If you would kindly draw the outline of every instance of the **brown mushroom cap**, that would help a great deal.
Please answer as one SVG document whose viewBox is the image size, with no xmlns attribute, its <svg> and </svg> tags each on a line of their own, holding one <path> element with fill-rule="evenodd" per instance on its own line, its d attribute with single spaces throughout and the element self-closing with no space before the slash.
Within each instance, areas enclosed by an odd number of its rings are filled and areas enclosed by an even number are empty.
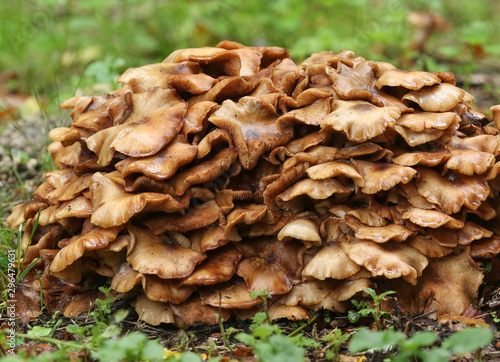
<svg viewBox="0 0 500 362">
<path fill-rule="evenodd" d="M 98 164 L 107 166 L 111 161 L 116 151 L 134 157 L 141 157 L 153 155 L 165 146 L 175 137 L 182 127 L 183 118 L 186 113 L 186 104 L 178 97 L 174 91 L 157 89 L 153 92 L 141 93 L 133 96 L 134 110 L 123 124 L 118 125 L 101 130 L 86 140 L 87 147 L 99 156 Z"/>
<path fill-rule="evenodd" d="M 302 218 L 298 218 L 285 225 L 280 231 L 276 237 L 280 240 L 287 240 L 292 239 L 302 240 L 307 248 L 313 245 L 320 246 L 322 242 L 318 226 L 311 220 Z"/>
<path fill-rule="evenodd" d="M 432 261 L 427 267 L 415 288 L 411 288 L 406 284 L 398 284 L 396 290 L 401 297 L 400 302 L 403 308 L 413 313 L 426 313 L 430 312 L 433 317 L 449 313 L 454 313 L 461 314 L 473 301 L 476 297 L 478 288 L 482 281 L 483 277 L 482 271 L 471 258 L 468 250 L 464 250 L 461 254 L 451 255 L 438 259 Z"/>
<path fill-rule="evenodd" d="M 197 264 L 204 260 L 205 256 L 193 250 L 181 246 L 163 236 L 156 236 L 150 233 L 147 229 L 137 227 L 127 226 L 132 237 L 130 249 L 127 254 L 127 261 L 131 264 L 133 269 L 143 274 L 154 274 L 165 279 L 184 278 L 191 274 L 195 268 Z"/>
<path fill-rule="evenodd" d="M 216 307 L 224 308 L 247 309 L 262 303 L 262 298 L 251 298 L 249 289 L 244 280 L 237 278 L 233 278 L 230 283 L 221 284 L 221 288 L 212 287 L 201 292 L 201 297 L 204 304 Z"/>
<path fill-rule="evenodd" d="M 175 139 L 164 148 L 152 156 L 146 157 L 129 157 L 117 163 L 115 167 L 122 173 L 124 177 L 134 173 L 141 173 L 158 180 L 167 179 L 174 175 L 178 168 L 192 161 L 195 157 L 197 153 L 197 146 L 191 144 L 187 141 L 186 137 L 182 135 L 178 135 Z"/>
<path fill-rule="evenodd" d="M 401 242 L 414 234 L 413 232 L 402 225 L 395 224 L 391 224 L 383 226 L 369 226 L 364 224 L 354 217 L 346 214 L 345 219 L 346 224 L 353 230 L 356 237 L 360 239 L 369 240 L 379 243 L 384 243 L 390 240 Z"/>
<path fill-rule="evenodd" d="M 453 171 L 449 171 L 444 177 L 439 175 L 436 171 L 426 168 L 417 168 L 418 172 L 418 177 L 416 181 L 417 192 L 424 197 L 430 202 L 439 206 L 446 214 L 458 213 L 463 205 L 472 210 L 477 209 L 480 205 L 489 195 L 490 189 L 485 179 L 481 177 L 477 177 L 461 175 Z"/>
<path fill-rule="evenodd" d="M 186 203 L 187 199 L 177 199 L 170 195 L 157 193 L 129 194 L 119 185 L 102 174 L 97 172 L 92 176 L 90 188 L 92 197 L 92 203 L 94 210 L 91 218 L 91 222 L 96 225 L 103 227 L 110 227 L 124 224 L 133 216 L 142 211 L 154 211 L 175 212 L 182 211 L 187 205 Z"/>
<path fill-rule="evenodd" d="M 136 311 L 139 316 L 139 320 L 142 320 L 149 324 L 156 326 L 160 325 L 162 323 L 175 323 L 175 319 L 174 314 L 169 304 L 161 302 L 149 300 L 145 295 L 141 295 L 131 304 L 134 306 Z"/>
<path fill-rule="evenodd" d="M 382 244 L 378 244 L 371 241 L 363 240 L 351 237 L 349 242 L 345 242 L 341 244 L 343 249 L 352 261 L 367 268 L 372 274 L 372 276 L 384 276 L 389 279 L 402 277 L 411 284 L 417 284 L 417 277 L 421 275 L 429 260 L 417 250 L 402 243 L 398 243 L 389 241 Z"/>
<path fill-rule="evenodd" d="M 382 190 L 386 191 L 400 183 L 407 184 L 418 172 L 411 168 L 387 163 L 375 163 L 359 160 L 352 160 L 353 164 L 364 179 L 364 185 L 361 189 L 362 192 L 366 194 L 374 194 Z"/>
<path fill-rule="evenodd" d="M 395 124 L 401 113 L 396 107 L 378 107 L 370 103 L 363 101 L 348 101 L 336 100 L 333 105 L 334 109 L 330 114 L 326 116 L 321 126 L 323 128 L 330 127 L 337 131 L 341 131 L 345 133 L 348 139 L 359 143 L 364 142 L 381 134 L 386 128 Z"/>
<path fill-rule="evenodd" d="M 429 86 L 440 83 L 441 79 L 432 73 L 420 71 L 407 71 L 396 69 L 388 69 L 382 74 L 375 84 L 379 89 L 385 86 L 396 87 L 397 86 L 416 91 L 424 87 L 425 86 Z"/>
<path fill-rule="evenodd" d="M 410 92 L 404 95 L 402 99 L 411 101 L 417 103 L 424 111 L 435 112 L 445 112 L 452 109 L 461 102 L 466 103 L 474 102 L 474 97 L 463 90 L 453 85 L 447 83 L 443 83 L 428 87 L 415 91 Z"/>
<path fill-rule="evenodd" d="M 206 261 L 199 265 L 194 271 L 194 272 L 182 281 L 180 285 L 210 285 L 227 281 L 232 277 L 236 270 L 238 264 L 241 258 L 241 253 L 236 249 L 220 249 L 208 256 Z"/>
<path fill-rule="evenodd" d="M 250 169 L 255 166 L 259 158 L 263 153 L 281 145 L 284 145 L 290 141 L 293 135 L 293 131 L 291 127 L 284 129 L 278 130 L 276 122 L 278 118 L 275 108 L 270 104 L 257 97 L 243 97 L 236 103 L 230 100 L 224 101 L 221 107 L 209 117 L 209 121 L 220 128 L 224 129 L 231 133 L 236 149 L 238 150 L 240 162 L 245 169 Z"/>
<path fill-rule="evenodd" d="M 435 210 L 428 210 L 416 208 L 412 208 L 404 213 L 401 218 L 405 220 L 409 220 L 413 223 L 420 226 L 430 228 L 438 228 L 442 226 L 445 226 L 450 229 L 459 229 L 464 227 L 464 222 L 442 212 Z"/>
<path fill-rule="evenodd" d="M 325 280 L 327 278 L 337 279 L 342 280 L 350 277 L 357 273 L 360 269 L 360 266 L 351 260 L 338 243 L 333 242 L 323 246 L 305 266 L 302 272 L 302 276 L 311 277 L 321 280 Z"/>
<path fill-rule="evenodd" d="M 250 291 L 260 291 L 266 289 L 268 294 L 272 295 L 279 294 L 283 294 L 289 291 L 294 283 L 297 282 L 303 266 L 303 254 L 305 249 L 300 243 L 293 241 L 284 242 L 273 238 L 260 238 L 251 242 L 239 243 L 237 246 L 243 253 L 242 261 L 238 264 L 237 274 L 245 279 Z"/>
</svg>

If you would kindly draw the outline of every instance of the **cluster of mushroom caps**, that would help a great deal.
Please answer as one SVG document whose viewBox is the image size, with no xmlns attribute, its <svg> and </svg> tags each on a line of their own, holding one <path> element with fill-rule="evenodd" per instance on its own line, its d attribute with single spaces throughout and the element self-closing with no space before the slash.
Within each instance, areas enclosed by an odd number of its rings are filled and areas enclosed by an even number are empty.
<svg viewBox="0 0 500 362">
<path fill-rule="evenodd" d="M 62 103 L 62 108 L 72 108 L 72 126 L 52 129 L 49 150 L 59 169 L 46 173 L 46 182 L 37 189 L 32 200 L 16 207 L 7 222 L 14 228 L 27 221 L 22 243 L 26 265 L 36 263 L 18 290 L 19 314 L 37 316 L 41 289 L 48 311 L 62 310 L 67 317 L 85 311 L 100 294 L 95 287 L 108 284 L 121 296 L 131 298 L 140 317 L 149 324 L 172 323 L 181 326 L 199 322 L 216 323 L 216 316 L 248 318 L 263 308 L 261 298 L 251 298 L 251 292 L 266 290 L 272 297 L 268 307 L 271 318 L 308 319 L 311 310 L 325 309 L 343 312 L 351 309 L 350 298 L 363 298 L 362 288 L 395 289 L 401 310 L 411 313 L 460 313 L 472 303 L 484 276 L 479 263 L 500 252 L 499 179 L 500 134 L 485 116 L 471 109 L 472 96 L 454 85 L 454 74 L 399 70 L 387 63 L 366 60 L 350 51 L 316 53 L 298 65 L 291 60 L 286 49 L 275 47 L 246 47 L 226 40 L 215 47 L 176 50 L 161 63 L 130 69 L 119 78 L 122 88 L 103 95 L 74 97 Z M 495 123 L 500 124 L 500 105 L 492 108 Z"/>
</svg>

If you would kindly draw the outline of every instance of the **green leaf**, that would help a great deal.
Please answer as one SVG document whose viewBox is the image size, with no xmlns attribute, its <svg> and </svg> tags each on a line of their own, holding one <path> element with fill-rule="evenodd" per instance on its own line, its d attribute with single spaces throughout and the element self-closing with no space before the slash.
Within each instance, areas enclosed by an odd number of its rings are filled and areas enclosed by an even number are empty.
<svg viewBox="0 0 500 362">
<path fill-rule="evenodd" d="M 348 320 L 352 323 L 356 323 L 359 319 L 360 315 L 356 312 L 352 310 L 349 310 L 348 313 Z"/>
<path fill-rule="evenodd" d="M 399 345 L 403 341 L 405 337 L 403 333 L 391 330 L 379 331 L 371 331 L 367 329 L 360 329 L 351 339 L 349 346 L 349 351 L 353 354 L 371 349 L 382 350 L 393 347 Z"/>
<path fill-rule="evenodd" d="M 285 361 L 290 362 L 300 362 L 305 361 L 305 350 L 302 348 L 295 345 L 292 340 L 283 335 L 274 335 L 269 338 L 269 341 L 260 341 L 255 344 L 254 353 L 262 362 L 281 362 Z"/>
<path fill-rule="evenodd" d="M 249 346 L 255 346 L 255 345 L 257 341 L 255 337 L 249 334 L 245 333 L 239 333 L 234 336 L 236 339 Z"/>
<path fill-rule="evenodd" d="M 435 333 L 426 331 L 422 331 L 416 333 L 412 336 L 406 340 L 401 343 L 401 350 L 417 350 L 422 347 L 430 346 L 436 341 L 437 337 Z"/>
<path fill-rule="evenodd" d="M 466 353 L 472 352 L 480 348 L 485 346 L 490 343 L 493 337 L 493 331 L 489 328 L 481 328 L 473 327 L 471 328 L 467 328 L 457 332 L 448 338 L 442 343 L 441 347 L 445 349 L 451 350 L 454 355 L 462 355 Z"/>
<path fill-rule="evenodd" d="M 27 332 L 27 334 L 33 337 L 47 337 L 51 335 L 52 331 L 52 329 L 50 328 L 38 326 L 34 326 L 32 329 Z"/>
</svg>

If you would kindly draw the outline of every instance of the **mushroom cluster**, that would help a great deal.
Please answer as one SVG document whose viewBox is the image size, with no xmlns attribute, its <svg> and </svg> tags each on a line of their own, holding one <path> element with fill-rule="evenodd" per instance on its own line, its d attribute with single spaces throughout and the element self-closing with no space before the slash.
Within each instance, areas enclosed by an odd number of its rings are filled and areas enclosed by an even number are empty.
<svg viewBox="0 0 500 362">
<path fill-rule="evenodd" d="M 121 296 L 131 298 L 139 316 L 149 324 L 172 323 L 181 326 L 199 322 L 217 323 L 215 314 L 248 318 L 261 309 L 263 301 L 249 294 L 264 290 L 273 297 L 268 305 L 271 318 L 307 319 L 311 310 L 326 309 L 344 312 L 351 308 L 350 298 L 363 298 L 362 288 L 395 289 L 402 309 L 409 313 L 462 313 L 473 301 L 484 276 L 479 261 L 494 257 L 500 250 L 499 192 L 500 188 L 500 135 L 487 117 L 471 109 L 472 96 L 455 85 L 453 74 L 400 70 L 388 63 L 365 60 L 350 51 L 316 53 L 298 65 L 289 58 L 288 50 L 276 47 L 247 47 L 226 40 L 215 47 L 177 50 L 160 63 L 127 70 L 118 80 L 122 88 L 103 95 L 74 97 L 61 104 L 64 109 L 72 108 L 72 126 L 52 129 L 49 150 L 58 169 L 47 173 L 45 182 L 37 189 L 32 200 L 16 207 L 7 222 L 13 228 L 27 222 L 21 246 L 25 264 L 36 263 L 17 290 L 20 315 L 37 316 L 41 290 L 48 311 L 62 310 L 67 317 L 86 311 L 100 294 L 95 287 L 109 285 Z M 492 108 L 494 121 L 500 126 L 500 105 Z"/>
</svg>

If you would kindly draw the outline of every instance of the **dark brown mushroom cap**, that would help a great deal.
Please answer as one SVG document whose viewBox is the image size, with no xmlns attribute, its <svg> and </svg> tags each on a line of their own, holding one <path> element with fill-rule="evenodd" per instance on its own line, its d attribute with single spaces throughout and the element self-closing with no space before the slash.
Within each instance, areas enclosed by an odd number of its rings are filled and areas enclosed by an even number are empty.
<svg viewBox="0 0 500 362">
<path fill-rule="evenodd" d="M 186 232 L 192 230 L 199 229 L 212 224 L 220 218 L 220 209 L 215 200 L 210 200 L 210 201 L 188 208 L 185 214 L 168 214 L 152 217 L 142 223 L 151 229 L 156 236 L 167 231 L 171 231 Z"/>
<path fill-rule="evenodd" d="M 297 282 L 303 266 L 303 254 L 305 250 L 301 243 L 293 241 L 284 242 L 280 241 L 275 238 L 261 238 L 237 244 L 238 249 L 243 253 L 242 261 L 238 264 L 237 274 L 244 278 L 250 291 L 260 291 L 266 289 L 268 294 L 273 295 L 286 293 L 291 289 L 293 284 Z"/>
<path fill-rule="evenodd" d="M 189 200 L 185 198 L 177 199 L 171 195 L 158 193 L 151 193 L 147 192 L 139 194 L 132 194 L 128 193 L 119 185 L 100 173 L 95 173 L 92 177 L 90 188 L 94 210 L 91 218 L 91 222 L 96 225 L 103 227 L 110 227 L 124 224 L 132 217 L 138 213 L 144 211 L 153 211 L 176 212 L 182 211 L 187 207 Z"/>
<path fill-rule="evenodd" d="M 204 323 L 215 324 L 219 322 L 219 318 L 223 320 L 228 320 L 231 314 L 229 310 L 216 308 L 216 307 L 205 305 L 199 297 L 193 296 L 185 302 L 180 304 L 171 304 L 170 306 L 176 316 L 180 318 L 186 325 L 192 325 L 196 323 Z"/>
<path fill-rule="evenodd" d="M 483 259 L 494 258 L 500 251 L 500 236 L 494 235 L 493 237 L 485 239 L 472 243 L 470 248 L 471 252 L 471 256 L 474 258 L 485 258 Z"/>
<path fill-rule="evenodd" d="M 335 130 L 344 132 L 349 140 L 361 143 L 380 135 L 387 127 L 395 125 L 401 113 L 396 107 L 378 107 L 365 101 L 348 101 L 336 100 L 333 105 L 333 112 L 326 116 L 321 126 L 322 128 L 329 127 Z"/>
<path fill-rule="evenodd" d="M 238 264 L 241 258 L 241 252 L 236 249 L 231 248 L 227 249 L 219 249 L 207 256 L 207 260 L 198 266 L 190 276 L 181 281 L 181 285 L 211 285 L 224 282 L 231 279 L 236 270 Z"/>
<path fill-rule="evenodd" d="M 468 176 L 462 175 L 454 171 L 449 171 L 443 176 L 431 169 L 418 167 L 418 177 L 416 180 L 416 185 L 418 193 L 432 203 L 437 205 L 447 214 L 458 213 L 463 205 L 472 210 L 476 209 L 480 206 L 481 202 L 487 199 L 490 189 L 487 182 L 484 177 L 478 176 Z"/>
<path fill-rule="evenodd" d="M 163 236 L 155 236 L 148 230 L 143 228 L 128 226 L 128 229 L 132 237 L 130 249 L 127 254 L 127 260 L 131 265 L 133 269 L 143 274 L 154 274 L 164 279 L 184 278 L 191 274 L 195 268 L 197 264 L 204 260 L 205 256 L 193 250 L 181 246 L 169 239 Z"/>
<path fill-rule="evenodd" d="M 470 306 L 477 296 L 478 288 L 483 279 L 482 271 L 471 258 L 468 249 L 460 253 L 433 260 L 424 271 L 417 285 L 413 289 L 406 283 L 401 283 L 395 284 L 395 289 L 400 297 L 399 302 L 402 308 L 412 313 L 429 313 L 434 318 L 441 315 L 451 313 L 461 314 L 466 308 Z"/>
<path fill-rule="evenodd" d="M 197 153 L 197 146 L 190 144 L 184 135 L 179 135 L 165 147 L 154 155 L 147 157 L 129 157 L 117 163 L 115 166 L 125 177 L 134 173 L 141 173 L 152 178 L 159 180 L 163 180 L 169 178 L 174 175 L 178 168 L 192 161 L 195 157 Z"/>
<path fill-rule="evenodd" d="M 293 128 L 278 130 L 276 123 L 278 115 L 272 105 L 256 97 L 243 97 L 236 103 L 230 100 L 224 101 L 221 107 L 210 116 L 208 120 L 218 127 L 226 130 L 231 133 L 236 149 L 238 150 L 240 162 L 245 169 L 251 169 L 256 165 L 258 160 L 263 153 L 273 149 L 278 146 L 287 144 L 292 139 L 293 133 Z"/>
<path fill-rule="evenodd" d="M 433 73 L 420 71 L 407 71 L 396 69 L 387 69 L 379 78 L 375 84 L 379 89 L 385 86 L 396 87 L 401 87 L 412 90 L 419 90 L 425 86 L 429 86 L 440 83 L 441 79 Z"/>
<path fill-rule="evenodd" d="M 109 165 L 116 151 L 134 157 L 141 157 L 153 155 L 170 142 L 182 128 L 184 117 L 186 113 L 187 106 L 177 95 L 173 90 L 157 89 L 153 92 L 148 92 L 133 95 L 133 111 L 124 123 L 101 130 L 86 140 L 87 147 L 99 156 L 98 164 L 103 165 Z"/>
<path fill-rule="evenodd" d="M 179 172 L 169 180 L 169 184 L 171 184 L 174 190 L 174 194 L 178 196 L 182 195 L 193 185 L 207 183 L 212 181 L 229 169 L 238 156 L 237 150 L 233 148 L 225 148 L 208 160 L 198 164 L 184 171 Z"/>
<path fill-rule="evenodd" d="M 364 185 L 361 189 L 362 192 L 366 194 L 374 194 L 380 191 L 386 191 L 400 183 L 406 184 L 418 173 L 413 168 L 387 163 L 375 163 L 359 160 L 352 160 L 353 164 L 364 179 Z"/>
</svg>

